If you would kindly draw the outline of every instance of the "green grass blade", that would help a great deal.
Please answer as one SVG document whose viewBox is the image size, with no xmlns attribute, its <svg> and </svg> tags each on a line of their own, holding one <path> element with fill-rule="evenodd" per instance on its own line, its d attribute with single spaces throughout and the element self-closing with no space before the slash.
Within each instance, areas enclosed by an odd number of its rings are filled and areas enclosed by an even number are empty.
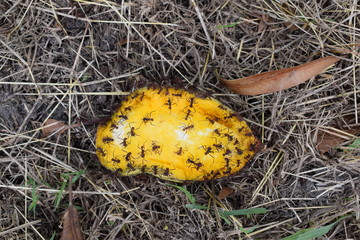
<svg viewBox="0 0 360 240">
<path fill-rule="evenodd" d="M 263 214 L 268 212 L 269 211 L 265 208 L 251 208 L 249 209 L 241 209 L 237 210 L 223 211 L 223 215 L 225 216 L 236 215 L 241 215 L 258 214 Z"/>
<path fill-rule="evenodd" d="M 348 146 L 348 147 L 353 148 L 359 148 L 360 146 L 360 138 L 356 138 L 358 139 L 355 139 L 353 143 L 349 145 Z"/>
<path fill-rule="evenodd" d="M 169 184 L 166 185 L 174 187 L 176 188 L 183 192 L 189 200 L 191 204 L 195 204 L 195 197 L 185 188 L 180 186 Z"/>
<path fill-rule="evenodd" d="M 307 229 L 303 229 L 290 236 L 280 239 L 281 240 L 310 240 L 324 235 L 328 233 L 331 228 L 341 220 L 349 216 L 347 215 L 346 215 L 335 221 L 334 223 L 327 225 L 326 226 L 314 229 L 312 228 Z"/>
</svg>

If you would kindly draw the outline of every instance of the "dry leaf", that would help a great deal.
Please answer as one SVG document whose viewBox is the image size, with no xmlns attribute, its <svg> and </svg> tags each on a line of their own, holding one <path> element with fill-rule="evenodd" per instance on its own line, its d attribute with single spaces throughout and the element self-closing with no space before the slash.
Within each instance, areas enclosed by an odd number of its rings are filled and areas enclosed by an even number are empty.
<svg viewBox="0 0 360 240">
<path fill-rule="evenodd" d="M 75 207 L 74 207 L 71 203 L 65 212 L 64 215 L 62 219 L 63 223 L 63 229 L 62 234 L 60 240 L 82 240 L 83 236 L 79 219 L 78 212 Z"/>
<path fill-rule="evenodd" d="M 217 197 L 220 200 L 222 200 L 226 198 L 235 191 L 231 188 L 227 187 L 223 187 Z"/>
<path fill-rule="evenodd" d="M 46 120 L 42 129 L 42 136 L 45 137 L 50 136 L 48 135 L 54 134 L 58 136 L 66 130 L 75 127 L 79 127 L 80 125 L 81 124 L 77 124 L 67 125 L 60 121 L 53 119 L 48 119 L 47 122 Z"/>
<path fill-rule="evenodd" d="M 334 147 L 346 141 L 351 140 L 351 135 L 355 135 L 359 133 L 360 133 L 360 126 L 357 126 L 347 130 L 342 130 L 335 128 L 330 128 L 326 130 L 320 130 L 318 131 L 317 140 L 317 147 L 320 152 L 322 154 L 327 152 L 333 148 Z"/>
<path fill-rule="evenodd" d="M 328 67 L 340 60 L 340 58 L 330 56 L 330 57 L 321 58 L 317 60 L 300 65 L 295 67 L 278 70 L 263 73 L 244 78 L 232 80 L 223 80 L 224 84 L 231 90 L 237 93 L 244 95 L 256 95 L 274 92 L 290 88 L 304 82 L 314 76 L 318 74 Z"/>
</svg>

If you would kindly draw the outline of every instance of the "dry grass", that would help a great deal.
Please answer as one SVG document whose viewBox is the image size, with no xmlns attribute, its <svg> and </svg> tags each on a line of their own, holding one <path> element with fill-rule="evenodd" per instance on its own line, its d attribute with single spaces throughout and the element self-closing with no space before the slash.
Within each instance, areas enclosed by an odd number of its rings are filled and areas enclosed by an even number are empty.
<svg viewBox="0 0 360 240">
<path fill-rule="evenodd" d="M 280 239 L 302 229 L 327 225 L 344 215 L 351 214 L 330 230 L 324 239 L 360 239 L 359 220 L 360 165 L 358 152 L 347 150 L 322 155 L 317 151 L 315 137 L 318 129 L 335 123 L 358 124 L 359 71 L 360 5 L 351 0 L 289 1 L 235 1 L 217 0 L 139 1 L 29 0 L 25 1 L 1 0 L 0 8 L 0 239 L 48 239 L 61 232 L 60 223 L 61 215 L 68 203 L 67 194 L 63 193 L 59 208 L 54 204 L 66 173 L 84 170 L 83 174 L 73 185 L 75 205 L 79 206 L 82 227 L 87 239 Z M 195 196 L 197 204 L 209 206 L 210 210 L 191 210 L 185 207 L 189 201 L 182 192 L 153 177 L 119 177 L 101 167 L 94 154 L 95 125 L 70 130 L 60 137 L 41 138 L 41 125 L 47 118 L 54 118 L 70 124 L 109 116 L 122 97 L 144 82 L 166 84 L 172 79 L 204 89 L 239 112 L 250 122 L 255 132 L 268 148 L 261 153 L 237 176 L 216 181 L 188 184 L 187 189 Z M 343 60 L 325 73 L 297 87 L 277 93 L 253 97 L 248 97 L 231 94 L 222 86 L 217 77 L 231 79 L 292 66 L 328 55 L 343 55 Z M 246 209 L 254 207 L 266 207 L 270 212 L 246 217 L 230 217 L 230 226 L 219 217 L 218 210 Z M 227 200 L 218 201 L 214 198 L 224 185 L 236 190 Z M 258 227 L 247 235 L 240 229 Z M 37 208 L 28 210 L 34 201 Z M 349 123 L 348 116 L 355 120 Z"/>
</svg>

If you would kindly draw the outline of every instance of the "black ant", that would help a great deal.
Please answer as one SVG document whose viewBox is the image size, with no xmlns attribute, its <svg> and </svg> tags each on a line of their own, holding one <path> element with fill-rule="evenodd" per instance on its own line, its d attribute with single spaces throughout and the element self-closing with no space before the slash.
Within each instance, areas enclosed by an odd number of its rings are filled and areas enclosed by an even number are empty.
<svg viewBox="0 0 360 240">
<path fill-rule="evenodd" d="M 218 109 L 219 108 L 226 111 L 227 110 L 226 107 L 222 106 L 223 105 L 218 105 Z"/>
<path fill-rule="evenodd" d="M 237 116 L 236 115 L 234 112 L 233 114 L 231 114 L 227 116 L 224 117 L 224 119 L 229 119 Z"/>
<path fill-rule="evenodd" d="M 241 163 L 241 160 L 237 160 L 237 167 L 239 167 Z"/>
<path fill-rule="evenodd" d="M 179 147 L 179 150 L 174 152 L 178 155 L 182 155 L 183 151 L 183 148 L 181 147 Z"/>
<path fill-rule="evenodd" d="M 158 170 L 158 166 L 154 165 L 156 166 L 153 166 L 153 171 L 155 175 L 157 174 Z"/>
<path fill-rule="evenodd" d="M 205 118 L 212 124 L 216 123 L 215 122 L 215 120 L 208 117 Z"/>
<path fill-rule="evenodd" d="M 132 107 L 130 106 L 126 107 L 123 109 L 126 111 L 131 111 Z"/>
<path fill-rule="evenodd" d="M 166 106 L 167 104 L 170 111 L 172 108 L 172 103 L 170 98 L 168 98 L 167 102 L 165 104 Z"/>
<path fill-rule="evenodd" d="M 190 125 L 185 127 L 181 130 L 186 131 L 194 128 L 194 125 Z"/>
<path fill-rule="evenodd" d="M 239 133 L 243 131 L 244 127 L 244 126 L 238 129 L 238 131 Z"/>
<path fill-rule="evenodd" d="M 220 129 L 215 129 L 214 132 L 215 133 L 220 136 L 221 134 L 219 130 Z"/>
<path fill-rule="evenodd" d="M 120 143 L 125 147 L 127 147 L 128 144 L 127 141 L 128 138 L 123 138 L 122 142 Z"/>
<path fill-rule="evenodd" d="M 129 164 L 128 162 L 127 167 L 131 169 L 131 171 L 135 171 L 135 170 L 134 166 L 130 163 Z"/>
<path fill-rule="evenodd" d="M 125 115 L 118 115 L 119 118 L 124 120 L 128 120 L 128 117 Z"/>
<path fill-rule="evenodd" d="M 251 143 L 249 149 L 251 151 L 255 152 L 257 149 L 257 144 L 253 143 Z"/>
<path fill-rule="evenodd" d="M 131 159 L 131 154 L 133 153 L 129 152 L 125 155 L 125 157 L 126 161 L 130 161 Z"/>
<path fill-rule="evenodd" d="M 148 114 L 142 119 L 145 124 L 148 122 L 150 122 L 154 121 L 154 118 L 151 117 L 151 114 L 152 112 Z"/>
<path fill-rule="evenodd" d="M 170 169 L 168 168 L 166 168 L 163 174 L 166 176 L 168 176 L 170 172 Z"/>
<path fill-rule="evenodd" d="M 135 128 L 133 127 L 131 127 L 130 134 L 131 136 L 135 136 L 136 135 L 135 130 Z"/>
<path fill-rule="evenodd" d="M 104 143 L 109 143 L 114 141 L 114 139 L 109 137 L 105 137 L 102 139 Z"/>
<path fill-rule="evenodd" d="M 146 151 L 144 146 L 142 146 L 140 147 L 141 153 L 139 155 L 143 158 L 145 158 L 145 153 Z"/>
<path fill-rule="evenodd" d="M 201 163 L 197 162 L 196 163 L 193 159 L 189 158 L 187 159 L 187 163 L 192 164 L 196 166 L 196 170 L 198 170 L 204 165 Z"/>
<path fill-rule="evenodd" d="M 224 134 L 228 139 L 228 141 L 233 141 L 233 136 L 229 135 L 231 134 L 226 133 Z"/>
<path fill-rule="evenodd" d="M 244 152 L 242 150 L 237 147 L 235 147 L 236 150 L 238 155 L 240 155 Z"/>
<path fill-rule="evenodd" d="M 207 148 L 204 154 L 207 155 L 211 153 L 213 153 L 213 152 L 211 147 L 207 147 Z"/>
<path fill-rule="evenodd" d="M 227 149 L 226 149 L 224 154 L 223 155 L 223 156 L 230 155 L 231 154 L 231 150 Z"/>
<path fill-rule="evenodd" d="M 141 172 L 144 173 L 146 172 L 147 165 L 143 165 L 141 169 Z"/>
<path fill-rule="evenodd" d="M 152 144 L 152 151 L 156 153 L 161 153 L 159 151 L 160 147 L 161 146 L 157 145 L 154 141 Z"/>
<path fill-rule="evenodd" d="M 234 145 L 239 145 L 239 140 L 236 138 L 235 137 Z"/>
<path fill-rule="evenodd" d="M 228 170 L 223 173 L 227 175 L 231 173 L 231 167 L 228 167 Z"/>
<path fill-rule="evenodd" d="M 174 94 L 173 92 L 172 96 L 181 97 L 182 97 L 182 94 Z"/>
<path fill-rule="evenodd" d="M 112 123 L 111 122 L 110 129 L 111 131 L 115 129 L 118 129 L 118 126 L 116 124 Z"/>
<path fill-rule="evenodd" d="M 185 120 L 188 120 L 189 116 L 190 118 L 191 111 L 192 110 L 188 109 L 185 117 Z"/>
<path fill-rule="evenodd" d="M 99 146 L 96 150 L 104 157 L 106 156 L 106 152 L 100 147 Z"/>
<path fill-rule="evenodd" d="M 139 96 L 141 94 L 139 93 L 135 93 L 133 97 L 132 95 L 131 97 L 133 100 Z"/>
<path fill-rule="evenodd" d="M 223 147 L 221 144 L 213 144 L 214 147 L 219 150 L 220 149 Z"/>
<path fill-rule="evenodd" d="M 228 167 L 229 167 L 230 158 L 229 160 L 229 158 L 225 158 L 225 166 Z"/>
<path fill-rule="evenodd" d="M 193 108 L 193 106 L 195 103 L 195 98 L 191 97 L 193 98 L 190 98 L 189 103 L 190 103 L 189 107 L 192 108 Z"/>
<path fill-rule="evenodd" d="M 111 161 L 113 161 L 114 165 L 115 163 L 119 164 L 120 162 L 120 160 L 116 158 L 112 158 Z"/>
</svg>

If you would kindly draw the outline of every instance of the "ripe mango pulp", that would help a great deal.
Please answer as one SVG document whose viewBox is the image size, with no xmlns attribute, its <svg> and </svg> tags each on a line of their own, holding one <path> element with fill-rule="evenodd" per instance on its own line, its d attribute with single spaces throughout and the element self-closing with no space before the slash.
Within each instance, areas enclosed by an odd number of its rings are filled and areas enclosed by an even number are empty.
<svg viewBox="0 0 360 240">
<path fill-rule="evenodd" d="M 96 142 L 96 153 L 102 165 L 111 170 L 117 171 L 126 176 L 142 173 L 149 173 L 162 178 L 175 181 L 183 181 L 188 180 L 197 181 L 215 179 L 233 174 L 241 169 L 254 155 L 259 144 L 258 140 L 252 133 L 245 121 L 240 120 L 234 112 L 216 100 L 208 97 L 204 98 L 198 97 L 194 94 L 181 89 L 169 88 L 142 88 L 132 93 L 121 105 L 106 124 L 98 127 Z"/>
</svg>

